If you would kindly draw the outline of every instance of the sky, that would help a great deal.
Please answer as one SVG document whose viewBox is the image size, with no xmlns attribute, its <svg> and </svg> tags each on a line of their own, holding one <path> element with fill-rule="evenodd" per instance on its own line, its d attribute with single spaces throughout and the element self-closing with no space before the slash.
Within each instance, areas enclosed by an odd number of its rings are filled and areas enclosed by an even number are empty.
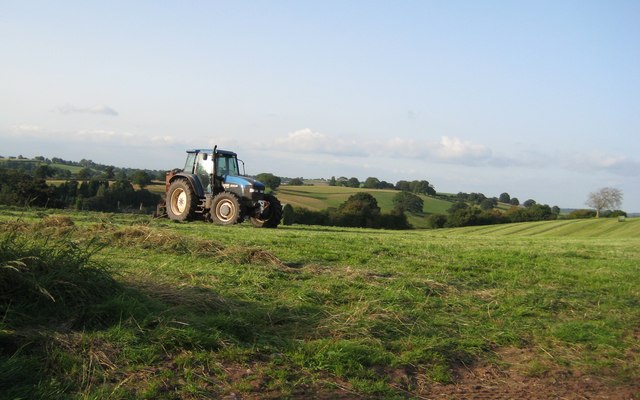
<svg viewBox="0 0 640 400">
<path fill-rule="evenodd" d="M 490 197 L 506 192 L 512 197 L 565 208 L 583 208 L 589 193 L 603 187 L 616 187 L 624 193 L 623 210 L 640 212 L 640 1 L 588 1 L 429 1 L 342 1 L 283 0 L 227 1 L 62 1 L 0 0 L 0 156 L 55 157 L 76 161 L 86 159 L 119 167 L 169 169 L 183 166 L 186 149 L 219 147 L 237 152 L 251 175 L 267 171 L 279 176 L 313 178 L 356 177 L 363 181 L 370 176 L 393 183 L 399 180 L 428 180 L 440 193 L 480 192 Z"/>
</svg>

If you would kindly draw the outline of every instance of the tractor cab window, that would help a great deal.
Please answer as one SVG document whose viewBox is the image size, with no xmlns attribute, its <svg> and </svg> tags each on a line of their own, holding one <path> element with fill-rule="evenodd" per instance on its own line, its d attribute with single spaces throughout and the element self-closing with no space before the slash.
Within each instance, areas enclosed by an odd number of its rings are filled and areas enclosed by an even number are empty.
<svg viewBox="0 0 640 400">
<path fill-rule="evenodd" d="M 189 173 L 193 173 L 194 166 L 196 157 L 196 153 L 192 152 L 188 152 L 187 158 L 184 169 L 184 172 Z"/>
<path fill-rule="evenodd" d="M 205 192 L 210 193 L 211 191 L 211 175 L 213 172 L 213 161 L 211 157 L 208 157 L 206 153 L 199 153 L 197 157 L 195 174 L 197 175 L 203 188 Z"/>
<path fill-rule="evenodd" d="M 239 172 L 237 160 L 235 156 L 226 155 L 222 154 L 219 154 L 217 160 L 217 168 L 216 175 L 220 176 L 233 175 L 240 175 Z"/>
</svg>

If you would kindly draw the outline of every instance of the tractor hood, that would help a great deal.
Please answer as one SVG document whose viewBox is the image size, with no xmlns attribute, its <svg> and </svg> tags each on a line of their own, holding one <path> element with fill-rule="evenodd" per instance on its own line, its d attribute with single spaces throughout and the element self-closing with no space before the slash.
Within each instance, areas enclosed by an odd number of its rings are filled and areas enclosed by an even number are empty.
<svg viewBox="0 0 640 400">
<path fill-rule="evenodd" d="M 242 198 L 257 200 L 261 199 L 265 190 L 265 185 L 257 180 L 245 176 L 229 175 L 223 176 L 223 186 L 226 191 L 234 192 L 235 193 Z"/>
<path fill-rule="evenodd" d="M 241 187 L 250 186 L 257 190 L 264 190 L 266 185 L 252 178 L 247 177 L 243 176 L 230 175 L 226 175 L 223 180 L 225 184 L 243 186 Z"/>
</svg>

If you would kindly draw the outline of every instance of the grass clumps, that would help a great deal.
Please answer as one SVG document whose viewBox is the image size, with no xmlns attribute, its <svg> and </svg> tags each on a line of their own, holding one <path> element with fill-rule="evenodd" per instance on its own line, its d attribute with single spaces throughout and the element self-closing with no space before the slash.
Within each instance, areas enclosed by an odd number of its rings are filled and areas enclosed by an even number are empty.
<svg viewBox="0 0 640 400">
<path fill-rule="evenodd" d="M 90 245 L 81 246 L 64 237 L 44 236 L 36 239 L 5 232 L 0 234 L 0 335 L 0 389 L 8 398 L 57 398 L 75 383 L 64 372 L 82 367 L 83 361 L 75 354 L 64 349 L 69 349 L 67 337 L 73 337 L 71 332 L 102 327 L 123 316 L 123 310 L 114 307 L 115 299 L 122 295 L 124 289 L 111 276 L 105 268 L 91 261 L 91 257 L 98 248 Z"/>
<path fill-rule="evenodd" d="M 72 326 L 83 326 L 99 322 L 98 313 L 87 314 L 88 308 L 109 298 L 118 289 L 118 285 L 104 268 L 92 262 L 90 257 L 99 247 L 80 246 L 70 240 L 63 238 L 45 237 L 39 240 L 27 239 L 21 236 L 6 233 L 0 236 L 0 312 L 3 316 L 4 323 L 22 322 L 43 323 L 54 321 Z"/>
</svg>

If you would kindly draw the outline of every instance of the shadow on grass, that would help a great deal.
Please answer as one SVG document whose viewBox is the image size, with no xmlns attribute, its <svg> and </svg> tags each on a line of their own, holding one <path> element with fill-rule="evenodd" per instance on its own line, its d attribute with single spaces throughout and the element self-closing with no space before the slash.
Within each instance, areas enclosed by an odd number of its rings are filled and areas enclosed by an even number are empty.
<svg viewBox="0 0 640 400">
<path fill-rule="evenodd" d="M 113 278 L 110 271 L 92 262 L 91 257 L 97 248 L 79 246 L 66 238 L 27 239 L 22 236 L 4 233 L 0 237 L 0 398 L 67 398 L 74 395 L 99 396 L 121 387 L 113 397 L 135 398 L 139 396 L 138 389 L 119 384 L 128 379 L 125 375 L 139 369 L 156 370 L 152 375 L 176 370 L 175 361 L 181 354 L 232 351 L 240 358 L 244 349 L 268 348 L 275 353 L 287 353 L 295 340 L 312 334 L 319 322 L 320 310 L 313 306 L 294 307 L 242 300 L 222 296 L 212 289 L 190 286 L 178 286 L 174 283 L 142 282 L 120 283 Z M 174 376 L 168 385 L 185 386 L 180 377 Z"/>
</svg>

